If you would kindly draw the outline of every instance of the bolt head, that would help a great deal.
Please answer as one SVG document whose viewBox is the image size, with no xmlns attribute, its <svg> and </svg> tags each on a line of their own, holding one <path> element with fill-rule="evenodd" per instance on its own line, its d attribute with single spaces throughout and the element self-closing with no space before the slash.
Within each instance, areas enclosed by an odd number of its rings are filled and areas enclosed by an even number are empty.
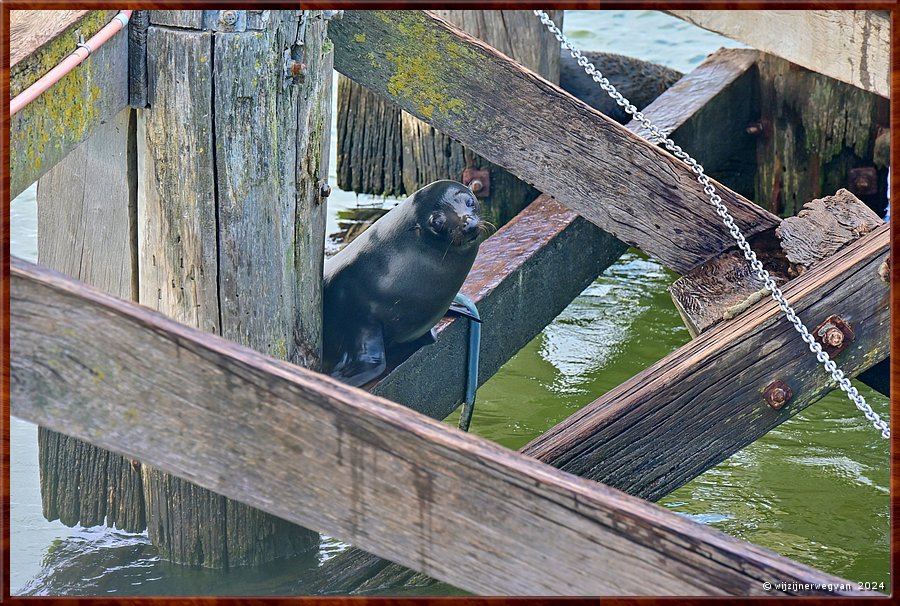
<svg viewBox="0 0 900 606">
<path fill-rule="evenodd" d="M 833 347 L 840 347 L 843 343 L 844 337 L 843 333 L 837 327 L 832 327 L 827 329 L 823 337 L 823 339 L 825 342 Z"/>
<path fill-rule="evenodd" d="M 753 122 L 748 125 L 745 130 L 747 134 L 753 136 L 761 134 L 763 131 L 763 126 L 762 122 Z"/>
<path fill-rule="evenodd" d="M 325 198 L 330 197 L 332 190 L 331 186 L 327 183 L 323 183 L 320 187 L 320 192 L 319 190 L 320 197 Z"/>
<path fill-rule="evenodd" d="M 237 21 L 237 12 L 230 10 L 222 12 L 222 20 L 225 24 L 230 25 L 234 25 Z"/>
<path fill-rule="evenodd" d="M 769 406 L 776 410 L 781 408 L 792 398 L 793 394 L 792 390 L 787 384 L 780 380 L 776 380 L 764 389 L 764 398 Z"/>
<path fill-rule="evenodd" d="M 478 179 L 473 179 L 469 184 L 470 189 L 475 193 L 477 193 L 483 189 L 483 183 Z"/>
</svg>

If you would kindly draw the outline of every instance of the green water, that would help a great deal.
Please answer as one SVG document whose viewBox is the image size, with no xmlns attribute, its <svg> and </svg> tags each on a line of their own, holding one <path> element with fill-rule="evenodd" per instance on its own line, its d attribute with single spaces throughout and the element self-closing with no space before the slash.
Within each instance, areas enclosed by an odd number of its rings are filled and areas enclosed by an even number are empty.
<svg viewBox="0 0 900 606">
<path fill-rule="evenodd" d="M 661 501 L 661 506 L 830 573 L 859 582 L 889 582 L 888 445 L 846 399 L 834 393 Z M 628 252 L 479 390 L 472 431 L 515 450 L 599 396 L 687 342 L 689 338 L 665 289 L 676 276 L 633 250 Z M 63 595 L 304 595 L 304 576 L 347 546 L 326 536 L 317 552 L 259 567 L 218 571 L 176 566 L 162 562 L 144 534 L 128 534 L 105 528 L 69 528 L 41 517 L 35 426 L 14 418 L 11 422 L 10 580 L 12 593 Z M 737 45 L 655 11 L 566 11 L 566 30 L 583 48 L 625 53 L 687 72 L 717 47 Z M 36 257 L 36 227 L 33 189 L 11 204 L 12 253 L 32 260 Z M 337 230 L 337 210 L 376 200 L 335 190 L 330 199 L 329 233 Z M 384 593 L 453 594 L 453 589 L 440 584 L 423 589 L 393 588 Z M 855 383 L 880 415 L 888 413 L 888 400 Z M 447 422 L 456 425 L 456 414 Z"/>
<path fill-rule="evenodd" d="M 889 446 L 845 397 L 835 392 L 660 501 L 661 505 L 700 522 L 838 576 L 855 581 L 889 584 Z M 471 431 L 516 450 L 556 423 L 690 340 L 665 289 L 677 276 L 634 250 L 628 252 L 479 390 Z M 888 399 L 859 382 L 853 382 L 879 415 L 888 416 Z M 457 421 L 458 411 L 448 421 Z"/>
</svg>

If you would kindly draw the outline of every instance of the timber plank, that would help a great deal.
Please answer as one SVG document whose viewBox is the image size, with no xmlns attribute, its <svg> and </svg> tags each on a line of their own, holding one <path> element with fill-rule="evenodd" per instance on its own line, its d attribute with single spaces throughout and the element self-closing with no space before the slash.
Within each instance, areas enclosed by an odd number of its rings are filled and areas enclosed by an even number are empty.
<svg viewBox="0 0 900 606">
<path fill-rule="evenodd" d="M 79 35 L 84 36 L 85 40 L 89 39 L 116 15 L 117 11 L 113 10 L 98 11 L 76 10 L 10 10 L 10 36 L 9 45 L 11 76 L 11 92 L 14 96 L 26 88 L 64 58 L 74 51 Z"/>
<path fill-rule="evenodd" d="M 780 286 L 857 239 L 885 223 L 878 216 L 848 191 L 841 189 L 834 195 L 806 203 L 797 216 L 786 218 L 776 230 L 777 242 L 753 242 L 753 248 L 776 283 Z M 722 321 L 734 319 L 750 302 L 747 298 L 755 296 L 757 301 L 768 295 L 757 292 L 765 286 L 756 276 L 741 252 L 733 249 L 708 262 L 675 281 L 668 289 L 693 338 Z"/>
<path fill-rule="evenodd" d="M 61 160 L 76 146 L 89 137 L 93 130 L 115 116 L 128 105 L 128 35 L 120 31 L 71 72 L 10 119 L 10 199 L 15 197 Z M 117 11 L 91 11 L 43 45 L 38 51 L 20 60 L 10 72 L 10 94 L 17 95 L 76 49 L 76 30 L 91 35 L 108 23 Z M 57 11 L 36 11 L 52 13 Z"/>
<path fill-rule="evenodd" d="M 558 471 L 472 435 L 465 434 L 388 401 L 171 320 L 151 310 L 112 297 L 51 271 L 13 258 L 11 316 L 11 401 L 13 414 L 136 458 L 213 490 L 292 521 L 312 527 L 469 590 L 489 594 L 764 594 L 762 582 L 835 583 L 845 582 L 731 537 L 628 495 Z M 129 403 L 114 403 L 122 391 L 129 393 Z"/>
<path fill-rule="evenodd" d="M 890 91 L 890 11 L 872 10 L 669 10 L 668 13 L 701 27 L 721 34 L 825 75 L 888 98 Z"/>
<path fill-rule="evenodd" d="M 653 501 L 681 486 L 821 398 L 836 387 L 770 298 L 744 311 L 739 322 L 722 323 L 614 389 L 525 446 L 521 452 L 576 474 L 608 484 Z M 851 377 L 883 360 L 889 353 L 889 285 L 879 278 L 879 270 L 889 253 L 889 227 L 883 225 L 785 285 L 782 290 L 802 320 L 812 328 L 832 314 L 838 314 L 852 326 L 857 337 L 835 361 Z M 793 388 L 793 398 L 780 410 L 772 410 L 762 398 L 764 388 L 778 378 Z"/>
<path fill-rule="evenodd" d="M 349 77 L 396 102 L 403 109 L 421 119 L 557 199 L 618 238 L 640 248 L 681 274 L 686 272 L 732 245 L 726 230 L 705 230 L 699 238 L 696 224 L 718 225 L 719 220 L 688 167 L 537 75 L 438 18 L 420 11 L 349 11 L 329 29 L 336 46 L 335 68 Z M 778 219 L 727 188 L 719 187 L 720 193 L 747 236 L 775 227 Z"/>
<path fill-rule="evenodd" d="M 484 381 L 522 346 L 516 337 L 535 321 L 539 331 L 549 320 L 550 314 L 537 318 L 558 296 L 564 301 L 572 299 L 571 285 L 598 271 L 582 260 L 597 257 L 606 233 L 544 194 L 483 244 L 462 291 L 478 304 L 483 317 L 490 317 L 481 330 L 495 332 L 482 340 L 480 380 Z M 653 102 L 653 92 L 664 89 L 675 75 L 662 68 L 626 57 L 593 53 L 588 55 L 625 96 L 646 106 L 644 112 L 651 120 L 663 120 L 675 141 L 686 149 L 699 150 L 722 147 L 715 138 L 731 138 L 736 127 L 742 131 L 749 118 L 744 107 L 750 98 L 755 52 L 725 50 L 716 52 L 680 81 L 682 89 L 697 90 L 691 103 L 664 93 Z M 372 391 L 439 420 L 445 417 L 463 400 L 462 366 L 457 353 L 466 349 L 466 322 L 450 318 L 438 325 L 438 343 L 419 351 L 381 380 Z M 392 588 L 406 583 L 435 584 L 434 579 L 421 579 L 419 574 L 353 547 L 322 564 L 313 589 L 316 593 L 364 593 L 382 583 Z M 605 109 L 614 103 L 579 81 L 580 68 L 561 56 L 562 75 L 573 92 L 588 103 Z M 740 161 L 722 152 L 710 174 L 722 171 L 729 180 L 737 178 Z M 541 255 L 544 245 L 568 251 L 566 255 Z M 626 126 L 633 132 L 640 129 L 640 123 L 632 122 Z M 583 231 L 593 229 L 597 235 L 587 238 Z M 627 116 L 613 112 L 617 120 Z M 745 152 L 752 157 L 754 146 Z"/>
</svg>

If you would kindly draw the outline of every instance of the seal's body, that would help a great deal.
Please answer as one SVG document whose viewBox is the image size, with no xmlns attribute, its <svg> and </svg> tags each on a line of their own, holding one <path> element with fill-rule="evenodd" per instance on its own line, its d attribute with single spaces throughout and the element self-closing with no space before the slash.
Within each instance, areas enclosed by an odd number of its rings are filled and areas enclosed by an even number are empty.
<svg viewBox="0 0 900 606">
<path fill-rule="evenodd" d="M 437 181 L 417 191 L 377 221 L 367 230 L 324 264 L 324 369 L 338 379 L 358 387 L 379 376 L 385 369 L 388 350 L 404 344 L 433 342 L 432 328 L 447 311 L 463 283 L 475 259 L 483 229 L 478 213 L 478 201 L 468 187 L 454 181 Z"/>
</svg>

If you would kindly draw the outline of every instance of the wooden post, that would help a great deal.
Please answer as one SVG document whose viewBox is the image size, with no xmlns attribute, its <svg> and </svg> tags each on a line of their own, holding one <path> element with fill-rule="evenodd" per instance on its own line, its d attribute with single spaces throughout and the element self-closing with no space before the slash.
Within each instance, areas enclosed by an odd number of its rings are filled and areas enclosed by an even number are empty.
<svg viewBox="0 0 900 606">
<path fill-rule="evenodd" d="M 490 194 L 482 203 L 485 217 L 500 227 L 537 197 L 538 191 L 502 168 L 485 160 L 454 139 L 406 112 L 381 96 L 340 75 L 338 98 L 338 184 L 342 189 L 379 195 L 405 195 L 435 180 L 442 179 L 462 180 L 464 169 L 471 167 L 490 171 Z M 552 82 L 559 83 L 559 44 L 529 11 L 436 10 L 432 13 L 493 47 Z M 549 11 L 558 24 L 562 24 L 563 10 Z"/>
<path fill-rule="evenodd" d="M 123 110 L 110 121 L 94 130 L 92 136 L 66 156 L 38 180 L 37 196 L 38 218 L 38 258 L 39 262 L 125 299 L 135 300 L 137 283 L 135 236 L 137 180 L 134 112 L 130 108 Z M 41 427 L 38 431 L 40 477 L 43 514 L 49 520 L 59 519 L 65 524 L 91 526 L 106 523 L 128 531 L 142 531 L 146 526 L 140 469 L 127 459 L 65 435 Z"/>
<path fill-rule="evenodd" d="M 775 214 L 794 216 L 806 202 L 846 188 L 881 214 L 886 204 L 886 167 L 876 168 L 874 158 L 875 142 L 880 130 L 889 126 L 889 102 L 886 98 L 806 69 L 774 56 L 760 53 L 758 64 L 760 83 L 760 133 L 757 139 L 757 177 L 755 201 Z M 865 169 L 858 179 L 852 169 Z"/>
<path fill-rule="evenodd" d="M 185 323 L 224 336 L 272 356 L 317 369 L 321 351 L 321 285 L 326 207 L 319 193 L 327 174 L 332 58 L 322 11 L 153 11 L 147 35 L 148 108 L 139 122 L 140 178 L 138 205 L 140 301 Z M 149 468 L 144 469 L 149 535 L 164 557 L 176 562 L 214 567 L 255 564 L 302 551 L 317 543 L 316 534 Z"/>
</svg>

